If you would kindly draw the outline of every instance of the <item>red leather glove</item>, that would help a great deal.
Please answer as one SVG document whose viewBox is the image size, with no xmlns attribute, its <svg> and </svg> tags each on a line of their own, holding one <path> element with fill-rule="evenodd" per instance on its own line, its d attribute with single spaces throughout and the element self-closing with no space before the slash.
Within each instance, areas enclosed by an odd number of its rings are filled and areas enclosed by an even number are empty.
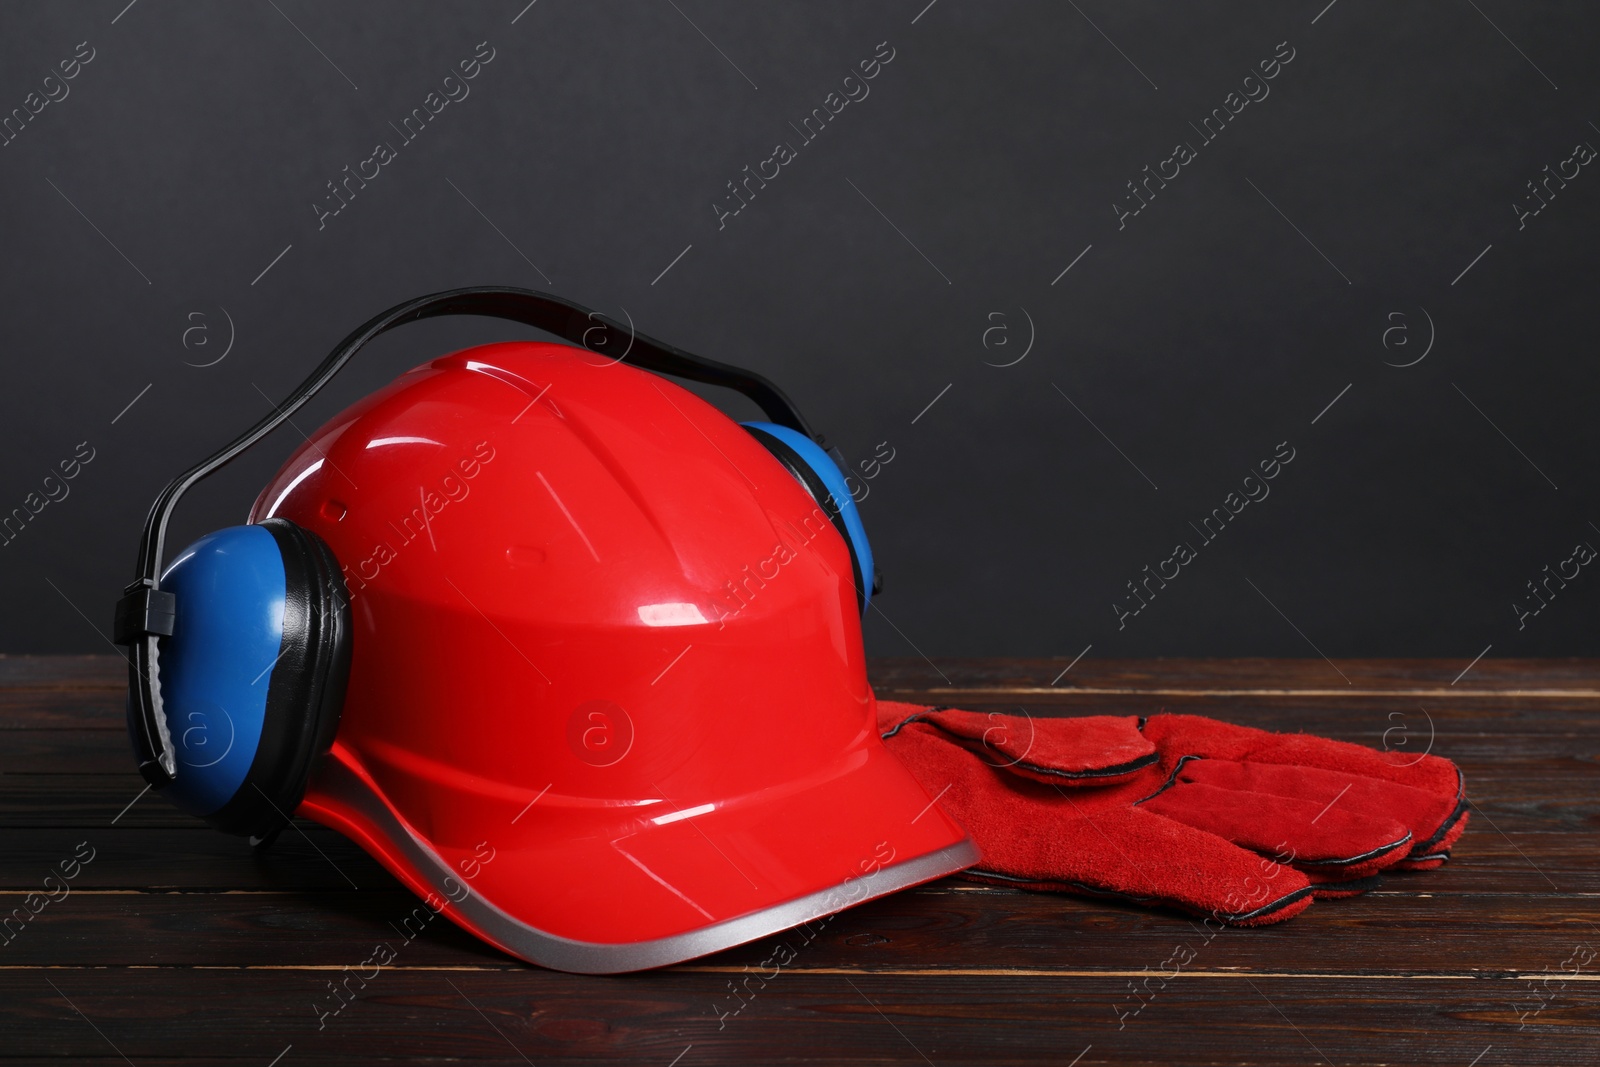
<svg viewBox="0 0 1600 1067">
<path fill-rule="evenodd" d="M 1037 718 L 879 702 L 879 728 L 886 743 L 978 844 L 984 858 L 966 875 L 997 883 L 1126 899 L 1150 906 L 1167 906 L 1241 926 L 1287 920 L 1320 896 L 1351 895 L 1372 887 L 1383 869 L 1429 869 L 1441 865 L 1468 822 L 1462 777 L 1456 765 L 1439 757 L 1387 752 L 1304 734 L 1279 734 L 1188 715 Z"/>
</svg>

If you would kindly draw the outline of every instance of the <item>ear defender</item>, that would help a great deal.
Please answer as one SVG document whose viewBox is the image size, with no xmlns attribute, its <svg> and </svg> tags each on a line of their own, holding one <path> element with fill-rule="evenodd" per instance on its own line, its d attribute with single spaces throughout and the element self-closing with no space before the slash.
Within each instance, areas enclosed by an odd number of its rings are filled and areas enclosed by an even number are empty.
<svg viewBox="0 0 1600 1067">
<path fill-rule="evenodd" d="M 178 772 L 164 792 L 178 807 L 227 832 L 263 839 L 284 827 L 301 801 L 315 761 L 331 747 L 348 678 L 351 630 L 347 592 L 337 560 L 320 537 L 280 517 L 256 524 L 230 527 L 205 536 L 184 550 L 163 575 L 160 586 L 176 595 L 176 613 L 170 636 L 160 638 L 159 685 Z"/>
<path fill-rule="evenodd" d="M 767 422 L 747 422 L 741 424 L 799 480 L 822 508 L 845 541 L 850 553 L 859 610 L 865 615 L 872 594 L 880 591 L 874 560 L 856 505 L 843 473 L 833 459 L 809 436 L 791 428 Z"/>
<path fill-rule="evenodd" d="M 265 840 L 286 826 L 303 799 L 316 762 L 332 747 L 348 680 L 352 635 L 348 590 L 333 551 L 318 536 L 281 517 L 216 532 L 193 543 L 163 572 L 167 527 L 180 499 L 189 489 L 241 455 L 289 419 L 375 337 L 398 326 L 432 317 L 466 315 L 503 319 L 540 329 L 610 359 L 626 359 L 642 370 L 736 390 L 754 402 L 772 421 L 745 425 L 815 497 L 849 547 L 859 608 L 864 612 L 877 581 L 872 556 L 843 473 L 815 442 L 806 419 L 778 386 L 758 374 L 683 351 L 563 298 L 526 289 L 490 286 L 450 290 L 409 300 L 375 316 L 343 339 L 283 402 L 228 444 L 168 483 L 151 506 L 142 532 L 135 576 L 117 601 L 112 642 L 129 648 L 129 735 L 141 775 L 181 808 L 228 832 Z M 611 351 L 611 337 L 630 339 L 623 357 Z"/>
</svg>

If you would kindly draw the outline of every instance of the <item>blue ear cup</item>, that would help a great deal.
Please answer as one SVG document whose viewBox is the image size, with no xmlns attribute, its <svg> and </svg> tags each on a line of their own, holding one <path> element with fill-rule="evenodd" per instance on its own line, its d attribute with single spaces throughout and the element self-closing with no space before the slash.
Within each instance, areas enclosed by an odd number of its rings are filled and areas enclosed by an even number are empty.
<svg viewBox="0 0 1600 1067">
<path fill-rule="evenodd" d="M 809 436 L 788 427 L 766 422 L 747 422 L 741 424 L 777 458 L 806 488 L 828 515 L 848 546 L 853 567 L 858 606 L 864 614 L 877 587 L 876 569 L 867 536 L 845 476 L 833 459 Z"/>
<path fill-rule="evenodd" d="M 348 672 L 350 630 L 346 592 L 338 565 L 321 539 L 281 518 L 233 527 L 204 536 L 179 554 L 160 581 L 177 599 L 172 634 L 161 639 L 158 680 L 177 767 L 175 779 L 163 790 L 180 808 L 230 832 L 262 837 L 285 825 L 302 798 L 314 760 L 330 747 Z"/>
<path fill-rule="evenodd" d="M 162 578 L 162 586 L 175 593 L 179 605 L 172 636 L 163 639 L 159 681 L 179 772 L 165 794 L 184 811 L 203 817 L 220 810 L 243 784 L 260 743 L 272 668 L 281 650 L 286 581 L 282 557 L 270 532 L 259 526 L 237 526 L 209 534 L 182 551 Z"/>
</svg>

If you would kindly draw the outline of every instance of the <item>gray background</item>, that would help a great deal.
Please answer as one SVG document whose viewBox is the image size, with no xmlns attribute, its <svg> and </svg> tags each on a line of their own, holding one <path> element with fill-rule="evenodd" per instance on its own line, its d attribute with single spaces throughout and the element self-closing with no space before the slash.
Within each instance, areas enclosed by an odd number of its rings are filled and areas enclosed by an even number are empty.
<svg viewBox="0 0 1600 1067">
<path fill-rule="evenodd" d="M 896 451 L 861 505 L 888 585 L 865 627 L 873 654 L 1180 655 L 1366 655 L 1589 654 L 1600 580 L 1584 572 L 1520 630 L 1512 603 L 1585 539 L 1596 544 L 1593 274 L 1600 175 L 1588 166 L 1520 231 L 1513 205 L 1581 140 L 1598 146 L 1594 8 L 1530 3 L 977 3 L 972 0 L 758 4 L 713 0 L 451 4 L 106 2 L 0 11 L 0 112 L 9 112 L 85 39 L 97 55 L 0 155 L 3 277 L 0 512 L 18 506 L 82 440 L 95 460 L 0 553 L 0 650 L 105 652 L 112 600 L 131 572 L 138 523 L 161 483 L 258 417 L 352 327 L 393 302 L 436 289 L 489 282 L 541 287 L 632 320 L 646 333 L 777 378 L 853 463 L 885 441 Z M 1120 628 L 1113 605 L 1146 564 L 1154 566 L 1282 440 L 1297 458 L 1150 606 Z M 312 204 L 483 40 L 496 58 L 345 210 L 319 231 Z M 526 331 L 449 319 L 386 336 L 298 422 L 307 429 L 406 368 L 453 349 Z M 747 208 L 720 230 L 711 204 L 885 40 L 896 58 Z M 288 429 L 190 497 L 175 542 L 238 519 L 298 438 Z M 1191 130 L 1285 40 L 1296 56 L 1210 145 Z M 1120 230 L 1111 205 L 1184 139 L 1199 157 Z"/>
</svg>

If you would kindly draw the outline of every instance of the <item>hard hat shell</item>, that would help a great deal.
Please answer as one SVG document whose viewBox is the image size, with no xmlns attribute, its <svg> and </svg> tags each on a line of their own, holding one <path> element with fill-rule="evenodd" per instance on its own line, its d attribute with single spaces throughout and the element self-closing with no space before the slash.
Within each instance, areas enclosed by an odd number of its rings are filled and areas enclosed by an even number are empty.
<svg viewBox="0 0 1600 1067">
<path fill-rule="evenodd" d="M 975 863 L 976 848 L 877 738 L 848 547 L 812 496 L 750 433 L 692 393 L 656 375 L 564 345 L 518 342 L 470 348 L 419 367 L 334 418 L 297 451 L 258 498 L 250 520 L 282 515 L 323 537 L 339 560 L 349 589 L 353 632 L 349 683 L 336 739 L 298 811 L 352 837 L 435 909 L 505 951 L 543 965 L 581 972 L 616 972 L 671 963 L 751 940 Z"/>
</svg>

